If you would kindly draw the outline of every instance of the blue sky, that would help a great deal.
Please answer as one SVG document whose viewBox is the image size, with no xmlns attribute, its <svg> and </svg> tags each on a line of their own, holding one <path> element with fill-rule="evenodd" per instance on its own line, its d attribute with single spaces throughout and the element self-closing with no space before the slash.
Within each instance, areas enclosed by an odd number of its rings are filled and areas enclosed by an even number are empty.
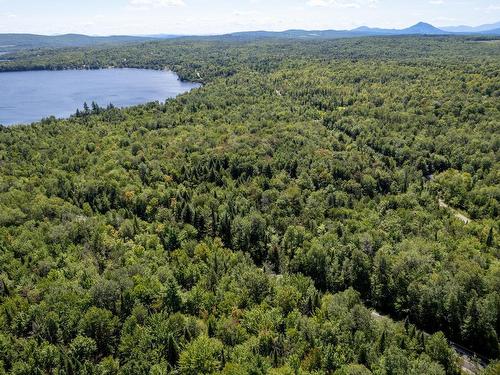
<svg viewBox="0 0 500 375">
<path fill-rule="evenodd" d="M 426 21 L 438 26 L 459 25 L 464 24 L 473 26 L 500 21 L 500 0 L 77 0 L 0 0 L 0 33 L 9 32 L 24 32 L 50 34 L 70 33 L 81 33 L 97 35 L 174 33 L 179 34 L 214 34 L 235 31 L 264 29 L 269 30 L 283 30 L 291 28 L 320 29 L 341 29 L 352 28 L 364 25 L 380 27 L 405 27 L 420 21 Z"/>
</svg>

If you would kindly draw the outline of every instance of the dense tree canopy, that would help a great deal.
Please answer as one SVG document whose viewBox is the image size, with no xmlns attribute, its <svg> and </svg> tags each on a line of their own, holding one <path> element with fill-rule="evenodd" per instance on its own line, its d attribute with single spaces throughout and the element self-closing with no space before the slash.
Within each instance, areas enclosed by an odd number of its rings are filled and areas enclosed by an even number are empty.
<svg viewBox="0 0 500 375">
<path fill-rule="evenodd" d="M 460 362 L 447 340 L 469 347 L 494 361 L 499 358 L 500 306 L 499 220 L 500 44 L 460 38 L 423 38 L 411 37 L 318 41 L 263 41 L 254 43 L 188 40 L 150 43 L 117 48 L 24 52 L 9 62 L 0 62 L 0 70 L 27 69 L 97 68 L 111 66 L 172 68 L 184 78 L 204 82 L 204 86 L 176 99 L 123 109 L 88 106 L 69 119 L 49 118 L 33 125 L 0 128 L 0 373 L 119 374 L 209 373 L 240 374 L 459 374 Z M 472 219 L 468 225 L 456 217 L 458 211 Z M 368 308 L 387 314 L 399 322 L 373 314 Z M 493 362 L 486 374 L 499 370 Z"/>
</svg>

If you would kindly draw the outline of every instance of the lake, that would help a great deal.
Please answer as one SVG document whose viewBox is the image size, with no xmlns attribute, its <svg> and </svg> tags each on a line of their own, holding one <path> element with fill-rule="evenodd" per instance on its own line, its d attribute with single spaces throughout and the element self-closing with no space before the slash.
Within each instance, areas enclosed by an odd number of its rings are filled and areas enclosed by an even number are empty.
<svg viewBox="0 0 500 375">
<path fill-rule="evenodd" d="M 175 73 L 168 71 L 159 71 L 140 69 L 104 69 L 98 70 L 31 71 L 25 72 L 12 72 L 0 73 L 0 124 L 9 125 L 34 122 L 53 115 L 58 118 L 67 117 L 75 113 L 77 109 L 82 109 L 84 101 L 90 105 L 92 101 L 104 107 L 111 103 L 117 107 L 125 107 L 155 101 L 164 101 L 201 85 L 188 82 L 181 82 Z"/>
</svg>

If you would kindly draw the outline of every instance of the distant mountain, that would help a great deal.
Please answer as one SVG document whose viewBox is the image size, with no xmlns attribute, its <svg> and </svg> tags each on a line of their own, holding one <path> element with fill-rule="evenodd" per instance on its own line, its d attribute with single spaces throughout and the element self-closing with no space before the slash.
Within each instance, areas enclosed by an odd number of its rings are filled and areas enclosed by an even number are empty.
<svg viewBox="0 0 500 375">
<path fill-rule="evenodd" d="M 399 33 L 403 34 L 407 34 L 411 35 L 412 34 L 433 35 L 441 35 L 449 33 L 440 29 L 439 29 L 428 23 L 422 22 L 420 22 L 415 25 L 405 29 L 401 30 L 399 30 Z"/>
<path fill-rule="evenodd" d="M 441 29 L 445 31 L 457 33 L 480 33 L 488 31 L 492 31 L 496 29 L 500 29 L 500 22 L 496 22 L 498 23 L 488 24 L 482 25 L 474 27 L 462 25 L 460 26 L 452 26 L 442 27 Z"/>
<path fill-rule="evenodd" d="M 76 47 L 80 47 L 96 45 L 117 44 L 147 41 L 153 39 L 146 37 L 124 36 L 91 36 L 76 34 L 67 34 L 63 35 L 49 36 L 30 34 L 0 34 L 0 52 L 15 52 L 23 49 L 44 48 Z"/>
<path fill-rule="evenodd" d="M 394 29 L 372 28 L 365 26 L 359 27 L 350 31 L 354 32 L 364 35 L 444 35 L 449 33 L 445 31 L 440 29 L 439 29 L 428 23 L 420 22 L 410 27 L 403 29 Z"/>
<path fill-rule="evenodd" d="M 489 30 L 480 32 L 479 34 L 484 35 L 493 35 L 500 36 L 500 28 L 496 28 L 498 29 Z"/>
<path fill-rule="evenodd" d="M 260 31 L 241 32 L 224 35 L 223 37 L 242 39 L 263 38 L 346 38 L 353 37 L 393 35 L 446 35 L 451 33 L 437 28 L 427 23 L 421 22 L 406 29 L 392 29 L 372 28 L 364 26 L 351 30 L 288 30 L 280 32 Z"/>
<path fill-rule="evenodd" d="M 410 27 L 402 29 L 371 28 L 364 26 L 351 30 L 305 30 L 295 29 L 283 31 L 259 31 L 237 32 L 223 35 L 205 36 L 186 36 L 170 34 L 160 34 L 140 36 L 91 36 L 75 34 L 48 36 L 29 34 L 0 34 L 0 55 L 25 49 L 42 48 L 76 47 L 141 42 L 163 39 L 184 38 L 247 40 L 267 38 L 284 39 L 329 39 L 376 36 L 421 35 L 500 35 L 500 22 L 493 24 L 474 27 L 463 26 L 449 27 L 442 29 L 425 22 L 420 22 Z"/>
<path fill-rule="evenodd" d="M 259 31 L 239 32 L 213 37 L 216 38 L 247 39 L 272 38 L 305 39 L 303 38 L 316 39 L 324 39 L 345 38 L 359 36 L 359 33 L 354 31 L 342 30 L 288 30 L 277 32 L 267 31 Z"/>
<path fill-rule="evenodd" d="M 170 39 L 179 38 L 188 35 L 170 34 L 154 34 L 150 35 L 143 35 L 142 37 L 158 39 Z"/>
<path fill-rule="evenodd" d="M 400 30 L 394 29 L 372 28 L 366 26 L 362 26 L 355 29 L 351 30 L 353 32 L 357 32 L 355 33 L 366 35 L 364 34 L 375 35 L 390 35 L 397 34 L 401 31 Z"/>
<path fill-rule="evenodd" d="M 500 27 L 494 27 L 500 25 L 500 23 L 471 28 L 464 26 L 459 26 L 454 29 L 462 31 L 450 31 L 451 27 L 449 27 L 445 30 L 436 27 L 428 23 L 420 22 L 410 27 L 402 29 L 394 29 L 372 28 L 366 26 L 362 26 L 351 30 L 288 30 L 279 32 L 265 31 L 258 31 L 240 32 L 212 37 L 215 38 L 245 40 L 264 38 L 299 39 L 329 39 L 358 37 L 377 36 L 392 36 L 415 35 L 489 35 L 500 36 Z"/>
</svg>

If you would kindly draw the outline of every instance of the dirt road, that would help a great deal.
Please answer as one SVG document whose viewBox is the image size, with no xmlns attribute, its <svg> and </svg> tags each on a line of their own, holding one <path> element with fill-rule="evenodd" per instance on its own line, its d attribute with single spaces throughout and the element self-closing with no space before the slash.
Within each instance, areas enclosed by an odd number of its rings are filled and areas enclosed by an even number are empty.
<svg viewBox="0 0 500 375">
<path fill-rule="evenodd" d="M 472 220 L 459 212 L 448 205 L 441 199 L 439 199 L 439 207 L 447 209 L 453 212 L 455 217 L 457 218 L 466 224 L 469 224 Z"/>
<path fill-rule="evenodd" d="M 476 353 L 460 345 L 453 342 L 449 341 L 449 345 L 453 348 L 457 355 L 460 359 L 460 365 L 461 369 L 464 373 L 471 374 L 479 374 L 487 365 L 486 360 L 478 357 Z M 382 315 L 375 311 L 371 311 L 371 315 L 375 320 L 390 319 L 389 317 Z M 429 334 L 424 332 L 425 336 L 429 336 Z"/>
</svg>

